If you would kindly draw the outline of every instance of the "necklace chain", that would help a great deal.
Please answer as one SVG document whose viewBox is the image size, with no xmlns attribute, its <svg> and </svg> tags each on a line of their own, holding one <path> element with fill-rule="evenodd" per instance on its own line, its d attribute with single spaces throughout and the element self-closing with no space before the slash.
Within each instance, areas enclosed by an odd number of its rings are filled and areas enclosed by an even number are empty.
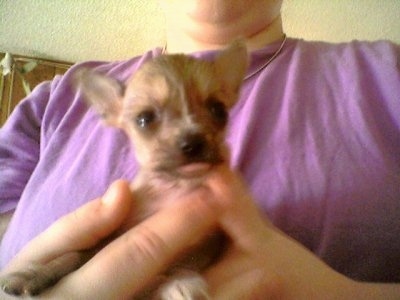
<svg viewBox="0 0 400 300">
<path fill-rule="evenodd" d="M 253 72 L 245 76 L 243 80 L 246 80 L 252 77 L 268 66 L 281 52 L 287 40 L 287 37 L 285 33 L 283 40 L 280 45 L 276 52 L 261 66 Z"/>
<path fill-rule="evenodd" d="M 245 76 L 243 80 L 246 80 L 252 77 L 268 66 L 280 53 L 282 50 L 287 40 L 287 38 L 286 34 L 284 34 L 284 38 L 276 52 L 261 66 L 253 72 L 248 75 Z M 167 54 L 167 45 L 165 44 L 161 52 L 161 54 Z"/>
</svg>

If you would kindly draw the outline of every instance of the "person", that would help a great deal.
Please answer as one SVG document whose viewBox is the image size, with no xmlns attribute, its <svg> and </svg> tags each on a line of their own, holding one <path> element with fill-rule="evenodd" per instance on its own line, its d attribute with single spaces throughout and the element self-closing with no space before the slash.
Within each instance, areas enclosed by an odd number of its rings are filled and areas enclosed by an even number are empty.
<svg viewBox="0 0 400 300">
<path fill-rule="evenodd" d="M 400 98 L 399 45 L 385 41 L 333 44 L 285 38 L 280 13 L 282 0 L 221 0 L 193 1 L 166 0 L 160 1 L 166 16 L 167 44 L 164 53 L 186 53 L 204 59 L 210 59 L 224 46 L 239 37 L 245 38 L 251 59 L 241 92 L 241 98 L 232 110 L 227 139 L 231 150 L 231 168 L 221 166 L 212 173 L 203 188 L 195 191 L 187 199 L 159 212 L 123 235 L 98 253 L 95 258 L 48 290 L 41 298 L 94 299 L 125 299 L 133 297 L 189 245 L 204 236 L 218 225 L 231 240 L 224 257 L 204 272 L 213 299 L 398 299 L 400 295 L 400 200 Z M 92 68 L 124 81 L 145 61 L 164 52 L 159 48 L 123 62 L 87 62 L 74 67 L 66 74 L 38 87 L 18 106 L 0 132 L 0 212 L 15 211 L 1 245 L 1 262 L 5 273 L 29 262 L 44 261 L 61 253 L 91 247 L 117 229 L 128 213 L 134 211 L 134 195 L 130 194 L 127 181 L 134 176 L 136 169 L 135 155 L 123 133 L 102 125 L 96 115 L 85 106 L 80 95 L 70 87 L 73 71 L 82 66 Z"/>
</svg>

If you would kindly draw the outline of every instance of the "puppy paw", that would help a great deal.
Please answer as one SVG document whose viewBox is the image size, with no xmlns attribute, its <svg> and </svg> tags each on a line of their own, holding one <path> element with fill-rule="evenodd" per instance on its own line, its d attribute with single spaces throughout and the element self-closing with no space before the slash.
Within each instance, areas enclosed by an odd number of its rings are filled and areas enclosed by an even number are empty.
<svg viewBox="0 0 400 300">
<path fill-rule="evenodd" d="M 166 283 L 161 287 L 159 295 L 159 299 L 164 300 L 207 300 L 211 299 L 208 292 L 208 287 L 206 282 L 201 276 L 196 274 L 191 276 L 176 278 Z"/>
<path fill-rule="evenodd" d="M 0 288 L 6 293 L 11 295 L 18 296 L 24 294 L 24 286 L 26 282 L 26 279 L 23 273 L 11 273 L 13 274 L 8 274 L 1 277 L 0 280 Z"/>
<path fill-rule="evenodd" d="M 33 268 L 18 272 L 16 272 L 4 275 L 0 279 L 0 286 L 3 291 L 8 294 L 16 296 L 21 296 L 30 295 L 32 296 L 37 295 L 45 289 L 52 283 L 51 280 Z"/>
<path fill-rule="evenodd" d="M 23 296 L 28 295 L 33 296 L 38 295 L 48 288 L 56 284 L 61 278 L 77 269 L 92 256 L 94 252 L 87 250 L 89 251 L 73 252 L 64 254 L 52 260 L 45 264 L 31 264 L 28 266 L 21 270 L 3 275 L 0 279 L 0 287 L 5 293 L 16 296 Z"/>
</svg>

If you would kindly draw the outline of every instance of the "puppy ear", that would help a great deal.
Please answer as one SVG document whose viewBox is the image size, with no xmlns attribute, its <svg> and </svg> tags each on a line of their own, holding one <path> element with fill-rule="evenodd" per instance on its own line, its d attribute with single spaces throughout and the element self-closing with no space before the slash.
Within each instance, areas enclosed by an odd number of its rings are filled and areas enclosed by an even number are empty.
<svg viewBox="0 0 400 300">
<path fill-rule="evenodd" d="M 83 93 L 85 101 L 94 108 L 107 124 L 117 126 L 119 117 L 122 109 L 122 99 L 124 94 L 125 86 L 117 80 L 89 69 L 81 69 L 74 74 L 74 86 Z"/>
<path fill-rule="evenodd" d="M 245 75 L 247 69 L 248 63 L 248 58 L 247 49 L 245 44 L 243 40 L 236 40 L 229 46 L 220 53 L 217 57 L 215 62 L 217 73 L 219 77 L 222 81 L 224 86 L 224 90 L 232 92 L 237 96 L 239 92 L 241 84 Z"/>
</svg>

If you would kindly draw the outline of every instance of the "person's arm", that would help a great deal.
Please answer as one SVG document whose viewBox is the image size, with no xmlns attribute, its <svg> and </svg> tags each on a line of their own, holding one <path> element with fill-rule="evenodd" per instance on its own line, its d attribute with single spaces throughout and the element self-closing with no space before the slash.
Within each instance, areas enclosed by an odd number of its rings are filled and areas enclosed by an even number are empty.
<svg viewBox="0 0 400 300">
<path fill-rule="evenodd" d="M 0 130 L 0 215 L 15 209 L 22 193 L 32 173 L 35 168 L 40 155 L 42 118 L 48 102 L 50 91 L 57 83 L 57 79 L 52 82 L 45 82 L 36 87 L 31 94 L 19 103 L 4 125 Z"/>
</svg>

